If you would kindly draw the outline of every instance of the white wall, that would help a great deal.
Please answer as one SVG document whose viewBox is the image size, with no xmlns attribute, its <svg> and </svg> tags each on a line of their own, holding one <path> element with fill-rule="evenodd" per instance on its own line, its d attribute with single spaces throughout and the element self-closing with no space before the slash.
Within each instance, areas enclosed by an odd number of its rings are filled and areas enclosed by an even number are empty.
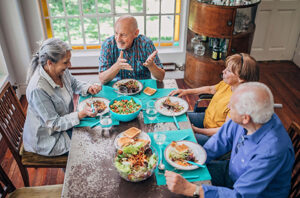
<svg viewBox="0 0 300 198">
<path fill-rule="evenodd" d="M 300 33 L 299 36 L 297 44 L 294 55 L 293 60 L 293 61 L 300 69 Z"/>
</svg>

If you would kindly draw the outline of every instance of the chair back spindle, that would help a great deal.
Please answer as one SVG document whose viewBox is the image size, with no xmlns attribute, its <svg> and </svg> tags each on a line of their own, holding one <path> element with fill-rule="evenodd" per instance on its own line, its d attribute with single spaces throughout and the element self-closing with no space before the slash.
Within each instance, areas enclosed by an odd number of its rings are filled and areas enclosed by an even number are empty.
<svg viewBox="0 0 300 198">
<path fill-rule="evenodd" d="M 291 126 L 289 127 L 288 132 L 293 144 L 295 155 L 295 162 L 293 168 L 291 182 L 290 198 L 296 198 L 300 197 L 300 127 L 296 122 L 292 122 Z"/>
</svg>

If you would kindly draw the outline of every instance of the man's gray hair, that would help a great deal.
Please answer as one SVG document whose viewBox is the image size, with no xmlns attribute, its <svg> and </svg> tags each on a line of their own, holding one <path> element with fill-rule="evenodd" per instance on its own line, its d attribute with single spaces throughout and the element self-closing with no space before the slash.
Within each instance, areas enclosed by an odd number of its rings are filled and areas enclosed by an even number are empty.
<svg viewBox="0 0 300 198">
<path fill-rule="evenodd" d="M 50 60 L 55 63 L 56 63 L 60 60 L 66 55 L 67 51 L 71 51 L 72 49 L 67 43 L 57 38 L 51 38 L 42 42 L 38 51 L 33 56 L 30 67 L 28 71 L 27 78 L 27 83 L 29 83 L 29 81 L 32 76 L 38 65 L 44 66 L 47 62 L 49 60 Z"/>
<path fill-rule="evenodd" d="M 251 118 L 253 122 L 259 124 L 263 124 L 269 121 L 271 118 L 274 112 L 274 102 L 272 93 L 268 87 L 264 84 L 259 82 L 247 82 L 249 83 L 244 83 L 238 86 L 238 87 L 235 91 L 236 94 L 238 92 L 237 98 L 238 97 L 237 103 L 233 104 L 240 115 L 250 115 Z"/>
</svg>

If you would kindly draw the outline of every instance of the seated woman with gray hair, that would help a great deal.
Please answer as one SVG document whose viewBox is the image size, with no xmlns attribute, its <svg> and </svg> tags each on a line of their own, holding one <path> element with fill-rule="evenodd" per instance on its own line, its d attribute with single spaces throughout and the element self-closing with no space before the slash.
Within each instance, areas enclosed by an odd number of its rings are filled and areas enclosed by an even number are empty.
<svg viewBox="0 0 300 198">
<path fill-rule="evenodd" d="M 97 93 L 103 88 L 99 85 L 91 85 L 87 83 L 81 82 L 75 79 L 68 70 L 71 66 L 71 49 L 67 43 L 55 38 L 51 38 L 44 41 L 35 55 L 33 56 L 27 78 L 28 84 L 26 92 L 26 96 L 28 101 L 28 106 L 26 119 L 24 128 L 23 139 L 24 147 L 26 151 L 35 153 L 46 156 L 56 156 L 65 154 L 69 151 L 72 128 L 79 123 L 81 119 L 87 116 L 93 117 L 97 115 L 91 108 L 87 106 L 82 110 L 78 112 L 74 112 L 73 99 L 73 94 L 79 94 L 84 95 Z"/>
</svg>

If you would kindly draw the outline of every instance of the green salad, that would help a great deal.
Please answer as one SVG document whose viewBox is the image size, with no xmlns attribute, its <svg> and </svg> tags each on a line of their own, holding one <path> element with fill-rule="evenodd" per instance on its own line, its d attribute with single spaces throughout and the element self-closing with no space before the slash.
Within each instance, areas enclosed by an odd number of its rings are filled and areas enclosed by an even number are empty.
<svg viewBox="0 0 300 198">
<path fill-rule="evenodd" d="M 145 148 L 143 147 L 143 143 L 139 142 L 138 143 L 131 145 L 123 147 L 122 150 L 118 150 L 115 159 L 114 164 L 116 168 L 120 174 L 121 177 L 129 181 L 136 182 L 144 180 L 151 176 L 156 166 L 158 160 L 157 159 L 157 155 L 149 148 Z"/>
<path fill-rule="evenodd" d="M 137 104 L 133 99 L 132 97 L 130 100 L 119 100 L 121 101 L 115 100 L 112 105 L 110 105 L 111 110 L 116 113 L 121 114 L 129 114 L 133 113 L 137 111 L 141 108 L 141 105 Z"/>
</svg>

